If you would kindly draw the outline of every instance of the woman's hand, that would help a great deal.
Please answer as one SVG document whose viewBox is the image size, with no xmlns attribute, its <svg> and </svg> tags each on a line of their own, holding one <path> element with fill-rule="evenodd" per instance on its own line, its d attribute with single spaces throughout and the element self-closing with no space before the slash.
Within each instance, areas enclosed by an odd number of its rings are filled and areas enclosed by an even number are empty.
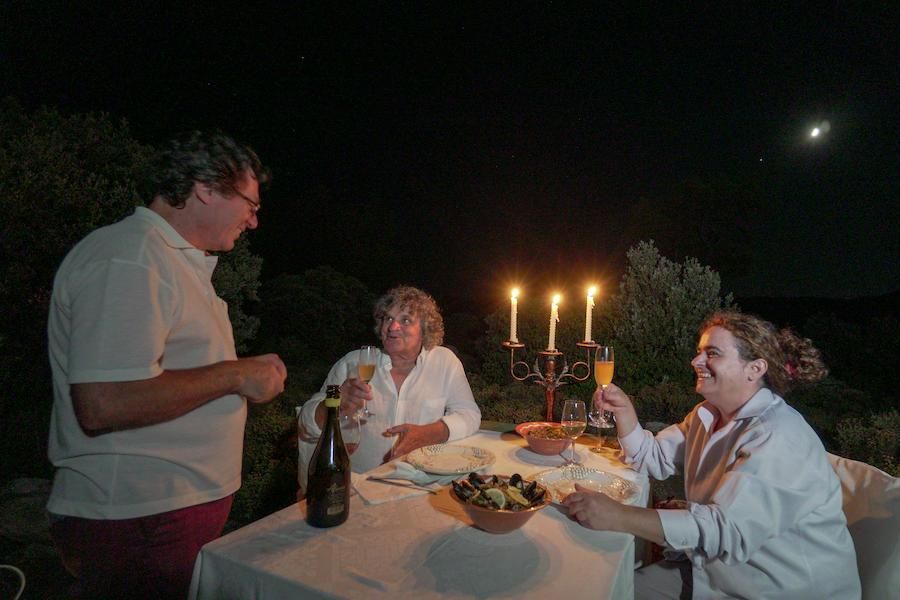
<svg viewBox="0 0 900 600">
<path fill-rule="evenodd" d="M 621 388 L 613 384 L 609 384 L 604 390 L 598 388 L 593 397 L 594 405 L 599 409 L 611 412 L 614 414 L 616 420 L 617 432 L 618 437 L 623 437 L 632 432 L 638 424 L 638 419 L 633 405 L 630 399 Z"/>
<path fill-rule="evenodd" d="M 576 491 L 567 496 L 562 503 L 567 508 L 569 516 L 585 527 L 597 530 L 614 530 L 616 525 L 620 522 L 623 505 L 602 493 L 590 490 L 576 483 L 575 487 Z"/>
<path fill-rule="evenodd" d="M 373 397 L 371 386 L 361 379 L 355 378 L 347 378 L 340 387 L 341 397 L 341 415 L 351 415 L 364 407 L 366 402 L 371 401 Z"/>
<path fill-rule="evenodd" d="M 360 410 L 365 406 L 365 402 L 372 400 L 372 395 L 371 386 L 360 379 L 354 378 L 348 378 L 340 386 L 341 401 L 340 410 L 341 415 L 349 416 Z M 324 402 L 320 402 L 316 408 L 315 413 L 315 419 L 317 424 L 320 429 L 324 427 L 327 411 Z"/>
<path fill-rule="evenodd" d="M 449 437 L 449 430 L 442 419 L 427 425 L 418 425 L 406 423 L 389 428 L 382 434 L 386 437 L 399 436 L 390 452 L 385 455 L 384 459 L 385 463 L 397 456 L 401 456 L 421 447 L 445 442 Z"/>
<path fill-rule="evenodd" d="M 599 492 L 593 491 L 576 483 L 576 491 L 565 498 L 562 503 L 567 508 L 569 516 L 583 526 L 591 529 L 626 532 L 661 545 L 667 544 L 658 511 L 652 509 L 622 504 Z"/>
</svg>

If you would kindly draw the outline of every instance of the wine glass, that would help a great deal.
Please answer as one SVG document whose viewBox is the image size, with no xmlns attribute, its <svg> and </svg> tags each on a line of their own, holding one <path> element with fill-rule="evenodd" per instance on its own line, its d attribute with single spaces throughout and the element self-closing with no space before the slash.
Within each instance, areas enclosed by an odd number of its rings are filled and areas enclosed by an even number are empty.
<svg viewBox="0 0 900 600">
<path fill-rule="evenodd" d="M 575 458 L 575 441 L 584 431 L 587 424 L 586 419 L 585 404 L 582 400 L 567 399 L 564 403 L 560 419 L 562 429 L 566 436 L 572 439 L 571 448 L 571 457 L 568 464 L 577 464 Z"/>
<path fill-rule="evenodd" d="M 356 450 L 360 442 L 361 432 L 361 422 L 359 413 L 354 413 L 350 414 L 345 414 L 340 417 L 340 423 L 341 435 L 348 455 L 352 455 Z"/>
<path fill-rule="evenodd" d="M 594 370 L 595 379 L 598 386 L 601 390 L 605 389 L 611 382 L 614 374 L 614 350 L 612 346 L 604 346 L 602 345 L 597 347 L 595 355 Z M 600 429 L 608 429 L 614 427 L 613 416 L 611 412 L 602 410 L 602 405 L 598 407 L 592 404 L 591 409 L 588 416 L 592 425 Z M 602 438 L 598 431 L 599 444 L 589 449 L 597 454 L 602 451 Z"/>
<path fill-rule="evenodd" d="M 359 357 L 357 365 L 357 370 L 358 378 L 368 384 L 374 376 L 376 361 L 377 350 L 375 346 L 365 345 L 359 351 Z M 369 418 L 375 416 L 368 408 L 366 400 L 363 409 L 360 411 L 362 419 L 360 423 L 365 424 Z"/>
</svg>

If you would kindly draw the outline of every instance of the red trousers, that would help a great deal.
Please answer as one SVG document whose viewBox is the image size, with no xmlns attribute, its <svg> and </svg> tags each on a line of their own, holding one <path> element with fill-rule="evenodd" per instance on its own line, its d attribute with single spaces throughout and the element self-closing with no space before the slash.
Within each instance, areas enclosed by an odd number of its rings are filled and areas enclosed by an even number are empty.
<svg viewBox="0 0 900 600">
<path fill-rule="evenodd" d="M 100 520 L 51 515 L 50 532 L 65 564 L 79 580 L 73 594 L 82 599 L 164 599 L 183 600 L 187 597 L 195 559 L 203 545 L 219 537 L 223 529 L 232 504 L 232 495 L 220 500 L 150 516 L 117 520 Z"/>
</svg>

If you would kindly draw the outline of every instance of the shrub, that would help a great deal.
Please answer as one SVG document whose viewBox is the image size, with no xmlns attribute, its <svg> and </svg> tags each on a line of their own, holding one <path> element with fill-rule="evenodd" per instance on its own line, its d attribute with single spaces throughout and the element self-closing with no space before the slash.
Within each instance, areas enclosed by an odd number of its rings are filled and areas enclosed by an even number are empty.
<svg viewBox="0 0 900 600">
<path fill-rule="evenodd" d="M 297 431 L 293 400 L 289 395 L 283 395 L 267 405 L 250 405 L 244 441 L 244 457 L 241 489 L 237 492 L 229 519 L 229 529 L 237 528 L 282 508 L 295 501 L 297 488 Z"/>
<path fill-rule="evenodd" d="M 693 381 L 689 363 L 695 351 L 699 326 L 708 315 L 716 310 L 733 307 L 731 295 L 720 297 L 720 279 L 717 273 L 701 265 L 694 258 L 686 258 L 682 265 L 661 256 L 652 242 L 641 242 L 627 252 L 628 263 L 617 294 L 610 301 L 609 319 L 616 349 L 616 363 L 617 379 L 621 385 L 635 389 L 672 381 L 687 386 Z"/>
<path fill-rule="evenodd" d="M 643 424 L 653 421 L 669 424 L 680 423 L 702 398 L 692 388 L 671 382 L 642 387 L 632 398 L 640 421 Z"/>
<path fill-rule="evenodd" d="M 320 374 L 319 384 L 333 363 L 347 352 L 363 344 L 374 341 L 372 310 L 374 296 L 362 282 L 324 266 L 306 271 L 303 275 L 282 275 L 267 283 L 263 289 L 262 326 L 256 345 L 260 352 L 278 352 L 287 365 L 308 370 L 313 367 Z"/>
<path fill-rule="evenodd" d="M 841 421 L 837 426 L 838 445 L 842 456 L 871 464 L 894 476 L 900 476 L 900 413 L 895 409 L 866 418 L 852 417 Z"/>
<path fill-rule="evenodd" d="M 829 378 L 817 384 L 796 389 L 787 395 L 786 401 L 803 415 L 807 421 L 819 435 L 828 449 L 837 448 L 837 425 L 840 419 L 850 417 L 862 417 L 870 412 L 871 399 L 865 392 L 851 388 L 837 380 Z"/>
<path fill-rule="evenodd" d="M 511 423 L 518 423 L 544 420 L 545 414 L 545 398 L 543 389 L 533 384 L 521 384 L 517 383 L 502 385 L 486 382 L 478 376 L 470 376 L 470 383 L 476 403 L 480 408 L 483 420 Z"/>
</svg>

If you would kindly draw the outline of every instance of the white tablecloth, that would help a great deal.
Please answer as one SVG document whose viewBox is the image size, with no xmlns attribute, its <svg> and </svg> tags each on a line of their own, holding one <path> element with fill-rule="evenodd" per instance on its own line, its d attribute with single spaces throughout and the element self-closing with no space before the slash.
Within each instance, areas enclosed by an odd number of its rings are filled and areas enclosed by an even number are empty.
<svg viewBox="0 0 900 600">
<path fill-rule="evenodd" d="M 304 523 L 305 504 L 293 505 L 207 544 L 197 558 L 190 595 L 193 600 L 329 598 L 436 598 L 539 597 L 543 599 L 567 597 L 633 598 L 634 539 L 631 535 L 587 530 L 569 519 L 555 504 L 537 513 L 523 528 L 501 536 L 475 529 L 445 488 L 437 495 L 426 494 L 370 505 L 357 495 L 352 498 L 349 521 L 332 529 L 316 529 Z M 496 454 L 496 463 L 483 472 L 528 475 L 562 464 L 562 458 L 536 455 L 517 434 L 482 431 L 455 444 L 484 447 Z M 584 464 L 618 474 L 641 485 L 641 503 L 646 504 L 649 487 L 647 479 L 608 458 L 589 452 L 587 446 L 578 445 L 578 459 Z"/>
</svg>

